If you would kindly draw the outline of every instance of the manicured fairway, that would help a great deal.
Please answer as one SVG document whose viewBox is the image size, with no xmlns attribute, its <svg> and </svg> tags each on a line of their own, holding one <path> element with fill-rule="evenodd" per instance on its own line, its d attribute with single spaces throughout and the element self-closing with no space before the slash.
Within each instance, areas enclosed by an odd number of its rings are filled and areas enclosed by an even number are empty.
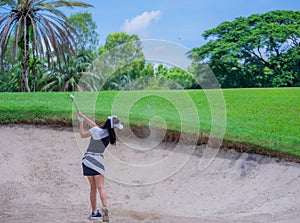
<svg viewBox="0 0 300 223">
<path fill-rule="evenodd" d="M 166 91 L 138 91 L 87 93 L 75 93 L 75 98 L 81 110 L 86 114 L 95 115 L 97 120 L 100 122 L 113 112 L 123 119 L 134 125 L 147 125 L 151 119 L 158 127 L 181 131 L 208 133 L 212 127 L 212 120 L 216 121 L 213 128 L 225 129 L 225 140 L 235 142 L 241 142 L 259 146 L 300 157 L 300 88 L 275 88 L 271 89 L 238 89 L 214 90 Z M 0 93 L 0 123 L 43 123 L 48 124 L 52 122 L 58 123 L 62 122 L 70 124 L 72 119 L 72 104 L 68 93 L 37 93 Z M 223 123 L 226 117 L 225 127 Z M 187 127 L 182 128 L 182 124 Z"/>
</svg>

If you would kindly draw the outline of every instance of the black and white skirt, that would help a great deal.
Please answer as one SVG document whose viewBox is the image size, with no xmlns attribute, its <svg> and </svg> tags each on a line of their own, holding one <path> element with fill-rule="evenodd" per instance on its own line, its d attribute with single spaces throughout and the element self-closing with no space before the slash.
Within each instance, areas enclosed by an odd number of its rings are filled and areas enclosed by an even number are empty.
<svg viewBox="0 0 300 223">
<path fill-rule="evenodd" d="M 85 176 L 91 176 L 100 175 L 98 174 L 104 175 L 105 170 L 104 165 L 104 159 L 103 154 L 99 153 L 96 153 L 86 152 L 82 160 L 83 174 Z"/>
</svg>

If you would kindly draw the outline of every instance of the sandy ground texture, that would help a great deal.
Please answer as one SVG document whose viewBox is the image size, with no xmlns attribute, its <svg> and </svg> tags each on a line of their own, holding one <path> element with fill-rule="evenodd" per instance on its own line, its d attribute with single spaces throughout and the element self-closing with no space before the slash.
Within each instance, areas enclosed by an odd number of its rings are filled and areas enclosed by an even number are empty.
<svg viewBox="0 0 300 223">
<path fill-rule="evenodd" d="M 300 222 L 300 165 L 295 163 L 287 162 L 252 154 L 238 153 L 234 151 L 220 151 L 209 166 L 204 170 L 199 171 L 198 166 L 202 153 L 203 148 L 197 147 L 193 154 L 184 166 L 171 176 L 157 182 L 146 185 L 134 185 L 119 183 L 114 179 L 106 179 L 111 222 L 169 222 L 180 223 L 184 221 L 191 223 L 201 222 L 205 223 L 270 222 L 293 223 Z M 77 139 L 79 133 L 74 133 L 71 128 L 55 128 L 28 126 L 0 126 L 0 222 L 92 222 L 87 218 L 90 212 L 89 195 L 89 186 L 86 178 L 82 176 L 81 163 L 82 153 L 89 140 L 83 139 Z M 120 143 L 109 147 L 110 155 L 116 156 L 125 163 L 134 160 L 138 164 L 153 163 L 153 158 L 171 156 L 173 145 L 169 144 L 161 144 L 154 149 L 146 151 L 136 150 L 130 150 Z M 152 174 L 146 171 L 145 177 Z M 123 174 L 126 180 L 126 169 Z M 111 171 L 109 176 L 114 176 Z"/>
</svg>

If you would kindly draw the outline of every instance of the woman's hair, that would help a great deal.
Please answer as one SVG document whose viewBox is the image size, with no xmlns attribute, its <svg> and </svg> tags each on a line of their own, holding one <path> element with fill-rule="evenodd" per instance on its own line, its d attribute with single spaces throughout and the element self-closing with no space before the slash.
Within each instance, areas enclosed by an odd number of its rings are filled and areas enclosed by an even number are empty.
<svg viewBox="0 0 300 223">
<path fill-rule="evenodd" d="M 117 143 L 116 142 L 116 135 L 114 129 L 115 128 L 111 128 L 111 123 L 110 119 L 107 119 L 105 123 L 100 127 L 103 129 L 107 129 L 109 134 L 110 143 L 113 144 Z"/>
</svg>

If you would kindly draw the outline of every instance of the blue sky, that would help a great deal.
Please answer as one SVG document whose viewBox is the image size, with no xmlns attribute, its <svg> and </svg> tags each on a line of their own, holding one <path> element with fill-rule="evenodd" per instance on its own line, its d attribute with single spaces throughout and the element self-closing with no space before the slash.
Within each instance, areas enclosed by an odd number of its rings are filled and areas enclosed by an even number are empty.
<svg viewBox="0 0 300 223">
<path fill-rule="evenodd" d="M 81 0 L 84 2 L 94 5 L 94 8 L 84 8 L 69 10 L 62 9 L 67 14 L 78 12 L 90 12 L 97 25 L 97 31 L 100 36 L 100 44 L 103 45 L 108 34 L 123 31 L 129 34 L 137 34 L 142 39 L 155 39 L 171 41 L 182 45 L 189 49 L 200 46 L 206 42 L 201 36 L 205 30 L 215 27 L 224 21 L 231 21 L 240 16 L 247 17 L 253 14 L 257 13 L 261 14 L 273 10 L 300 10 L 300 0 L 204 0 L 189 0 L 185 1 L 179 0 L 129 0 L 125 1 L 109 0 Z"/>
</svg>

